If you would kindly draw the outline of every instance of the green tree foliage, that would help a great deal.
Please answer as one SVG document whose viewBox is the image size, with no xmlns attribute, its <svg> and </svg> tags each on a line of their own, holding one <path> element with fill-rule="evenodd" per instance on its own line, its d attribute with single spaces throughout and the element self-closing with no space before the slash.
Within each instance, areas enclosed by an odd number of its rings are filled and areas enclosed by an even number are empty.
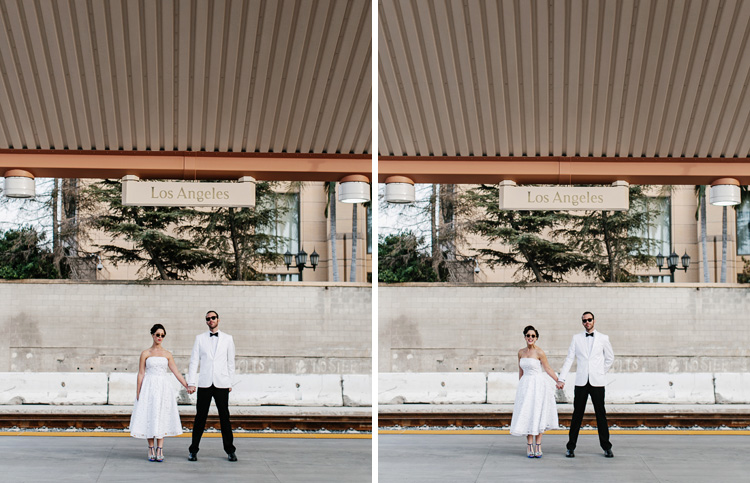
<svg viewBox="0 0 750 483">
<path fill-rule="evenodd" d="M 630 209 L 626 211 L 593 211 L 571 216 L 568 225 L 556 231 L 556 235 L 567 237 L 569 247 L 585 257 L 586 263 L 582 270 L 593 275 L 602 282 L 632 282 L 637 281 L 634 270 L 655 263 L 650 251 L 655 242 L 645 236 L 653 222 L 655 213 L 649 203 L 650 197 L 646 195 L 644 186 L 632 185 L 629 187 Z"/>
<path fill-rule="evenodd" d="M 497 185 L 482 185 L 467 192 L 467 200 L 479 210 L 467 227 L 468 232 L 480 235 L 487 241 L 501 244 L 502 248 L 483 248 L 476 250 L 482 259 L 490 266 L 517 266 L 516 275 L 521 282 L 556 282 L 563 281 L 565 276 L 572 272 L 585 268 L 588 262 L 586 257 L 572 250 L 566 243 L 558 241 L 552 235 L 554 231 L 562 228 L 573 219 L 570 214 L 557 211 L 510 211 L 500 210 L 498 189 Z"/>
<path fill-rule="evenodd" d="M 437 280 L 437 276 L 431 266 L 431 258 L 425 254 L 425 241 L 423 237 L 418 237 L 410 231 L 406 231 L 393 235 L 389 235 L 379 240 L 378 249 L 378 281 L 384 283 L 433 282 Z"/>
<path fill-rule="evenodd" d="M 91 223 L 93 227 L 110 235 L 112 239 L 125 242 L 121 244 L 107 244 L 97 245 L 115 266 L 121 263 L 132 263 L 140 265 L 139 272 L 145 279 L 178 280 L 187 279 L 191 271 L 207 266 L 211 261 L 211 256 L 194 241 L 180 235 L 184 227 L 197 216 L 196 210 L 179 207 L 157 207 L 123 206 L 121 202 L 121 184 L 119 180 L 105 180 L 88 186 L 86 194 L 95 202 L 102 205 L 104 209 L 100 215 L 92 218 Z"/>
<path fill-rule="evenodd" d="M 31 227 L 24 227 L 19 229 L 15 229 L 4 232 L 0 238 L 0 279 L 48 279 L 61 278 L 56 268 L 51 250 L 45 246 L 45 235 L 39 233 Z"/>
<path fill-rule="evenodd" d="M 182 232 L 189 232 L 197 244 L 206 250 L 208 259 L 207 268 L 230 280 L 263 280 L 263 274 L 260 269 L 265 264 L 274 264 L 281 261 L 282 257 L 277 248 L 285 239 L 273 234 L 277 220 L 291 208 L 284 204 L 283 196 L 274 191 L 272 183 L 258 182 L 256 186 L 256 205 L 255 209 L 223 207 L 207 211 L 196 211 L 194 218 L 195 224 Z"/>
</svg>

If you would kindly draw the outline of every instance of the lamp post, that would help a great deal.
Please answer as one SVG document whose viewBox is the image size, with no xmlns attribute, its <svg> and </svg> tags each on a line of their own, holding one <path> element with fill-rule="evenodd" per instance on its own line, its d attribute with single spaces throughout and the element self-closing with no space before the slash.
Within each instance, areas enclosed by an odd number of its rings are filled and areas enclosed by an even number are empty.
<svg viewBox="0 0 750 483">
<path fill-rule="evenodd" d="M 314 250 L 310 257 L 311 266 L 306 266 L 308 254 L 303 250 L 294 255 L 287 251 L 284 255 L 284 261 L 288 271 L 290 266 L 295 265 L 299 272 L 299 281 L 303 281 L 303 272 L 304 268 L 312 268 L 314 272 L 319 262 L 319 254 Z M 293 257 L 295 258 L 294 263 L 293 263 Z"/>
<path fill-rule="evenodd" d="M 674 274 L 676 270 L 682 270 L 687 271 L 690 263 L 690 256 L 685 253 L 681 258 L 674 251 L 667 257 L 667 267 L 663 267 L 665 258 L 660 252 L 656 257 L 656 263 L 659 270 L 670 270 L 670 279 L 671 283 L 674 283 Z M 677 267 L 678 261 L 681 261 L 682 267 Z"/>
</svg>

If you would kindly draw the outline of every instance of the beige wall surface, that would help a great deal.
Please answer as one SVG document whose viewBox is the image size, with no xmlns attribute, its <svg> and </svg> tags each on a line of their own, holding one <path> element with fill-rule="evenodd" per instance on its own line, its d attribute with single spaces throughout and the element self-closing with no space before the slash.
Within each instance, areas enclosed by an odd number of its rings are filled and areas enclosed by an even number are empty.
<svg viewBox="0 0 750 483">
<path fill-rule="evenodd" d="M 517 372 L 517 351 L 525 346 L 522 331 L 526 325 L 534 325 L 540 333 L 539 345 L 547 354 L 553 369 L 559 371 L 565 358 L 573 334 L 582 330 L 580 316 L 586 310 L 594 312 L 597 321 L 596 329 L 609 336 L 616 356 L 613 370 L 617 372 L 750 372 L 750 289 L 737 283 L 721 286 L 698 284 L 544 284 L 523 286 L 506 284 L 399 284 L 379 287 L 379 372 Z"/>
<path fill-rule="evenodd" d="M 232 335 L 235 341 L 237 373 L 336 374 L 369 374 L 371 370 L 371 286 L 364 284 L 229 282 L 223 283 L 187 282 L 101 282 L 37 281 L 11 282 L 1 281 L 0 286 L 0 304 L 4 309 L 0 317 L 0 372 L 137 372 L 140 352 L 151 346 L 150 328 L 156 323 L 162 323 L 168 332 L 163 346 L 172 352 L 180 370 L 186 372 L 195 335 L 207 329 L 204 318 L 207 310 L 216 310 L 220 316 L 220 329 Z"/>
</svg>

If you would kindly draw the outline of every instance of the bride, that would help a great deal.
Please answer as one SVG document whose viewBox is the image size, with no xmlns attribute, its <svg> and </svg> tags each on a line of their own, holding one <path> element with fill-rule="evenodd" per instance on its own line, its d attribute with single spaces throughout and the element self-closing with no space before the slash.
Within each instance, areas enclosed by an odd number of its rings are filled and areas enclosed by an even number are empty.
<svg viewBox="0 0 750 483">
<path fill-rule="evenodd" d="M 188 388 L 187 383 L 178 370 L 171 353 L 162 347 L 162 343 L 166 335 L 166 331 L 163 325 L 155 324 L 150 331 L 153 341 L 152 346 L 141 353 L 138 371 L 136 400 L 130 422 L 130 435 L 136 438 L 147 439 L 148 443 L 148 460 L 160 462 L 164 461 L 163 450 L 163 440 L 165 436 L 175 436 L 183 433 L 177 406 L 176 397 L 169 372 L 171 371 L 184 388 Z M 153 446 L 156 439 L 156 448 Z"/>
<path fill-rule="evenodd" d="M 546 377 L 545 372 L 557 383 L 558 378 L 550 366 L 543 350 L 535 345 L 540 334 L 533 326 L 527 326 L 523 332 L 527 346 L 519 350 L 518 354 L 519 362 L 519 382 L 513 412 L 510 430 L 510 434 L 520 436 L 525 435 L 527 439 L 527 457 L 532 458 L 541 458 L 543 454 L 541 447 L 542 435 L 545 430 L 559 427 L 554 391 L 554 386 L 551 380 Z"/>
</svg>

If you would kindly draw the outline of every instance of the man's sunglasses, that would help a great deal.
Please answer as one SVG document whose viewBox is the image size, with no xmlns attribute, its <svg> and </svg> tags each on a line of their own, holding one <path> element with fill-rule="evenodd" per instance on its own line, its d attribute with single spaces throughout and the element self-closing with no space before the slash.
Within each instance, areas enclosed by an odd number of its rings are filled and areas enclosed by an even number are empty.
<svg viewBox="0 0 750 483">
<path fill-rule="evenodd" d="M 591 322 L 595 319 L 591 318 L 585 318 L 587 319 L 582 319 L 582 323 L 586 323 Z"/>
<path fill-rule="evenodd" d="M 207 316 L 206 319 L 206 321 L 216 320 L 219 318 L 216 316 Z"/>
</svg>

